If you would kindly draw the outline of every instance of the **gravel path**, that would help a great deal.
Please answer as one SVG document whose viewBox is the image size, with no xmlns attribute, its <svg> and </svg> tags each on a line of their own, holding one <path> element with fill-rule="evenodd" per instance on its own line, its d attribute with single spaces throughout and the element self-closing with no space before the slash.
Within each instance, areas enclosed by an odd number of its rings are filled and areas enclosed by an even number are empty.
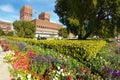
<svg viewBox="0 0 120 80">
<path fill-rule="evenodd" d="M 3 62 L 3 60 L 4 52 L 0 52 L 0 80 L 10 80 L 10 74 L 8 70 L 8 68 L 9 64 Z"/>
</svg>

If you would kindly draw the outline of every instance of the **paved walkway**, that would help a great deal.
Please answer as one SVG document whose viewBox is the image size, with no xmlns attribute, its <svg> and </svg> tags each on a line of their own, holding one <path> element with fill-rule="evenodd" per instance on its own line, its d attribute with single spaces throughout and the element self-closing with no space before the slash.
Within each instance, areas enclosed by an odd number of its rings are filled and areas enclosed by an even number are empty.
<svg viewBox="0 0 120 80">
<path fill-rule="evenodd" d="M 8 68 L 9 64 L 5 63 L 3 63 L 3 60 L 4 52 L 0 52 L 0 80 L 10 80 L 10 72 L 9 74 Z"/>
</svg>

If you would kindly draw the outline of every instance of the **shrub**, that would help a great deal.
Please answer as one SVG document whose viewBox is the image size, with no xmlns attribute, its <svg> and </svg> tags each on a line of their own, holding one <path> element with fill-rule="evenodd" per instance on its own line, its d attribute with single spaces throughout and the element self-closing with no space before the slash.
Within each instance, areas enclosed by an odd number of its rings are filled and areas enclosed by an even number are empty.
<svg viewBox="0 0 120 80">
<path fill-rule="evenodd" d="M 96 57 L 98 51 L 104 46 L 106 42 L 101 40 L 45 40 L 47 41 L 43 40 L 38 41 L 36 40 L 23 38 L 19 38 L 7 37 L 10 39 L 19 41 L 23 41 L 33 45 L 43 46 L 41 47 L 46 48 L 52 49 L 56 50 L 59 54 L 60 53 L 64 54 L 69 55 L 79 60 L 88 60 L 93 57 Z"/>
</svg>

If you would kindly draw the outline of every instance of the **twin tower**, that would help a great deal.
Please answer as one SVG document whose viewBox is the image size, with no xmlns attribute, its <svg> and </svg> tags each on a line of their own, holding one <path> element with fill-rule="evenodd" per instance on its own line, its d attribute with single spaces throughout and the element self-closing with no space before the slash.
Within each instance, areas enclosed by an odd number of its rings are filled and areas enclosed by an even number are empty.
<svg viewBox="0 0 120 80">
<path fill-rule="evenodd" d="M 32 7 L 31 7 L 27 5 L 23 6 L 20 10 L 20 20 L 31 21 L 32 21 Z M 50 21 L 50 17 L 49 13 L 45 12 L 41 12 L 43 13 L 39 14 L 38 18 L 42 20 L 49 21 Z"/>
</svg>

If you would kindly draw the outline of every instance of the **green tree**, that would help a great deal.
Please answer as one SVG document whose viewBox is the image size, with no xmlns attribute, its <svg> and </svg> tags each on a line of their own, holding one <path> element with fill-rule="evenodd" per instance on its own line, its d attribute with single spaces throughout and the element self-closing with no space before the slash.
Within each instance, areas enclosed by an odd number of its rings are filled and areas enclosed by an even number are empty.
<svg viewBox="0 0 120 80">
<path fill-rule="evenodd" d="M 16 35 L 20 37 L 29 38 L 33 38 L 35 34 L 35 26 L 32 22 L 28 21 L 15 21 L 13 24 L 14 28 L 16 32 Z"/>
<path fill-rule="evenodd" d="M 69 34 L 68 33 L 67 29 L 65 28 L 61 28 L 60 30 L 59 28 L 59 32 L 58 35 L 64 38 L 67 38 Z"/>
<path fill-rule="evenodd" d="M 116 36 L 116 30 L 119 31 L 120 31 L 119 23 L 120 19 L 120 0 L 56 0 L 55 11 L 55 12 L 59 17 L 60 22 L 67 26 L 68 30 L 74 34 L 77 35 L 79 39 L 85 39 L 91 35 L 97 35 L 103 37 L 112 37 Z M 106 34 L 105 35 L 105 36 L 102 35 Z"/>
<path fill-rule="evenodd" d="M 9 32 L 5 35 L 10 36 L 14 36 L 14 32 L 12 31 L 10 32 Z"/>
<path fill-rule="evenodd" d="M 3 30 L 0 28 L 0 36 L 4 35 L 5 34 Z"/>
</svg>

